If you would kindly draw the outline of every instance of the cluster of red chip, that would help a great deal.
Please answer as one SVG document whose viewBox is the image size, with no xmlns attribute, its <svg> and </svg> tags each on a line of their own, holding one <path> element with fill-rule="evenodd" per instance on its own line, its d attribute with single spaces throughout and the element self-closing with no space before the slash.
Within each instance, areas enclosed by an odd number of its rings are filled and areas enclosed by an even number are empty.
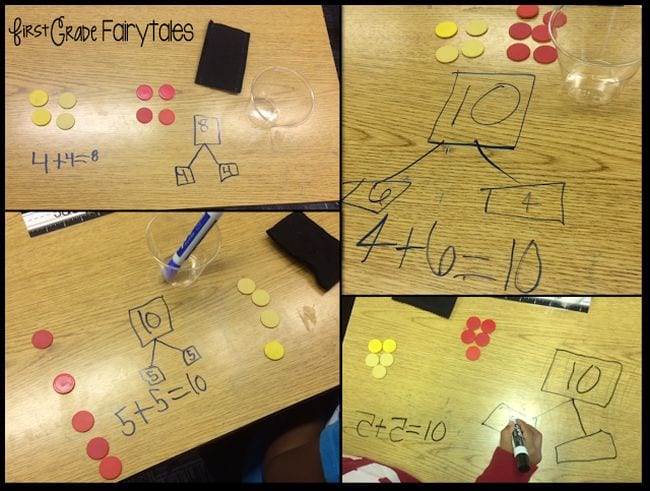
<svg viewBox="0 0 650 491">
<path fill-rule="evenodd" d="M 153 113 L 151 109 L 147 107 L 141 107 L 136 113 L 136 119 L 143 124 L 147 124 L 153 120 Z M 152 87 L 148 85 L 143 84 L 137 87 L 136 92 L 137 97 L 143 101 L 147 101 L 152 98 L 154 92 Z M 160 86 L 158 93 L 162 100 L 169 100 L 173 99 L 176 93 L 175 88 L 169 84 L 165 84 Z M 159 120 L 162 124 L 167 125 L 174 123 L 175 119 L 175 115 L 173 111 L 169 109 L 163 109 L 159 114 Z"/>
<path fill-rule="evenodd" d="M 470 316 L 466 322 L 466 329 L 463 330 L 461 334 L 461 339 L 466 345 L 475 342 L 477 346 L 471 346 L 466 349 L 466 357 L 471 361 L 476 361 L 480 356 L 480 347 L 484 347 L 488 345 L 490 341 L 490 335 L 496 328 L 495 322 L 491 319 L 486 319 L 482 321 L 478 316 Z M 481 332 L 475 332 L 480 328 Z"/>
<path fill-rule="evenodd" d="M 511 25 L 509 29 L 509 34 L 511 38 L 520 41 L 532 36 L 533 40 L 539 43 L 546 43 L 551 41 L 549 22 L 552 10 L 543 15 L 543 23 L 534 27 L 526 22 L 517 22 Z M 547 64 L 551 63 L 557 59 L 557 52 L 554 46 L 544 45 L 536 48 L 533 53 L 533 57 L 538 63 Z M 514 43 L 507 48 L 506 53 L 509 59 L 519 62 L 528 59 L 531 51 L 528 45 L 521 43 Z M 517 15 L 522 19 L 534 19 L 539 13 L 539 7 L 536 5 L 521 5 L 517 7 Z M 554 18 L 554 27 L 560 27 L 566 24 L 567 19 L 565 13 L 561 12 Z"/>
</svg>

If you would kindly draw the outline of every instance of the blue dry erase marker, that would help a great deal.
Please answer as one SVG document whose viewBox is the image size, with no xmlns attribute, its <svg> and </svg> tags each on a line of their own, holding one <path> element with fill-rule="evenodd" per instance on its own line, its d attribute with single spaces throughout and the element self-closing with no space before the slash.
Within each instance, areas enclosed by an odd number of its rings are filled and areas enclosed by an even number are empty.
<svg viewBox="0 0 650 491">
<path fill-rule="evenodd" d="M 167 267 L 164 268 L 164 275 L 167 280 L 171 280 L 183 264 L 202 240 L 205 235 L 220 218 L 223 212 L 205 212 L 178 250 L 170 260 Z"/>
<path fill-rule="evenodd" d="M 518 425 L 513 417 L 509 418 L 514 424 L 512 435 L 513 454 L 514 454 L 518 470 L 523 473 L 530 471 L 530 461 L 528 451 L 525 445 L 525 441 L 523 433 L 519 425 Z"/>
</svg>

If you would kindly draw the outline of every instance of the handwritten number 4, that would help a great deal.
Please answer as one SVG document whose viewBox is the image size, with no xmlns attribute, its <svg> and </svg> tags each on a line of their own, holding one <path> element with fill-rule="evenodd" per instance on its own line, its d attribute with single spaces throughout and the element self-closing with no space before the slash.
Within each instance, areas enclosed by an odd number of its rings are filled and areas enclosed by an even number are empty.
<svg viewBox="0 0 650 491">
<path fill-rule="evenodd" d="M 526 207 L 526 213 L 530 212 L 529 211 L 529 207 L 532 206 L 537 206 L 542 204 L 539 202 L 533 202 L 531 201 L 531 197 L 532 193 L 528 192 L 526 197 L 522 202 Z"/>
</svg>

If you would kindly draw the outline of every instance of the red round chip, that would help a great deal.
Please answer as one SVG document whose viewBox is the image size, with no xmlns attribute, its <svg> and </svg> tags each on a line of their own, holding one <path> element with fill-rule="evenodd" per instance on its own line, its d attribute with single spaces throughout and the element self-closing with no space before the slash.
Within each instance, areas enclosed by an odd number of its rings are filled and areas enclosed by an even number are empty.
<svg viewBox="0 0 650 491">
<path fill-rule="evenodd" d="M 547 64 L 554 62 L 557 58 L 557 53 L 556 49 L 552 46 L 544 45 L 546 46 L 540 46 L 536 48 L 533 54 L 534 58 L 538 63 Z"/>
<path fill-rule="evenodd" d="M 496 326 L 495 322 L 491 319 L 487 319 L 482 322 L 481 327 L 481 328 L 484 333 L 489 334 L 493 332 L 496 328 Z"/>
<path fill-rule="evenodd" d="M 139 86 L 138 86 L 136 90 L 136 94 L 139 99 L 145 101 L 150 100 L 153 95 L 153 90 L 151 86 L 144 84 Z"/>
<path fill-rule="evenodd" d="M 112 480 L 118 478 L 122 471 L 122 464 L 119 458 L 112 456 L 108 456 L 103 459 L 100 464 L 100 473 L 102 477 L 108 480 Z"/>
<path fill-rule="evenodd" d="M 479 317 L 475 316 L 471 316 L 467 319 L 466 323 L 466 327 L 470 329 L 477 329 L 480 327 L 481 321 Z"/>
<path fill-rule="evenodd" d="M 70 392 L 74 389 L 75 385 L 75 380 L 71 374 L 63 373 L 56 376 L 53 382 L 53 386 L 55 391 L 60 394 L 66 394 Z"/>
<path fill-rule="evenodd" d="M 475 333 L 474 330 L 470 329 L 465 329 L 461 334 L 461 339 L 465 344 L 469 344 L 473 342 L 475 337 Z"/>
<path fill-rule="evenodd" d="M 75 430 L 79 432 L 87 432 L 93 427 L 94 423 L 94 417 L 90 412 L 85 410 L 81 410 L 74 414 L 72 420 L 72 425 Z"/>
<path fill-rule="evenodd" d="M 538 15 L 539 11 L 539 7 L 536 5 L 519 5 L 516 12 L 519 17 L 525 19 L 532 18 Z"/>
<path fill-rule="evenodd" d="M 168 84 L 163 84 L 159 89 L 159 95 L 162 99 L 167 100 L 172 100 L 175 95 L 175 90 L 173 86 Z"/>
<path fill-rule="evenodd" d="M 556 16 L 552 27 L 557 27 L 555 28 L 561 27 L 566 24 L 567 20 L 566 16 L 563 12 L 559 12 Z M 543 17 L 543 23 L 548 24 L 553 11 L 548 11 Z"/>
<path fill-rule="evenodd" d="M 545 24 L 540 24 L 542 25 L 535 26 L 532 31 L 532 37 L 535 41 L 540 42 L 550 42 L 551 38 L 548 26 Z"/>
<path fill-rule="evenodd" d="M 490 341 L 490 338 L 488 334 L 484 332 L 483 332 L 476 334 L 476 338 L 475 340 L 477 345 L 483 347 L 488 345 Z"/>
<path fill-rule="evenodd" d="M 523 22 L 518 22 L 511 25 L 509 29 L 509 33 L 510 37 L 517 40 L 521 40 L 525 39 L 530 35 L 532 30 L 530 24 Z"/>
<path fill-rule="evenodd" d="M 90 440 L 87 445 L 86 449 L 88 456 L 92 459 L 97 460 L 101 460 L 108 454 L 109 450 L 109 446 L 108 442 L 105 438 L 99 437 L 95 437 Z"/>
<path fill-rule="evenodd" d="M 480 356 L 480 348 L 479 348 L 475 346 L 471 346 L 467 348 L 466 352 L 466 356 L 468 360 L 473 361 L 477 361 Z"/>
<path fill-rule="evenodd" d="M 34 333 L 32 337 L 32 343 L 36 348 L 41 349 L 45 349 L 49 347 L 53 342 L 53 337 L 52 333 L 46 330 L 39 330 Z"/>
<path fill-rule="evenodd" d="M 159 114 L 159 119 L 162 124 L 167 125 L 174 123 L 175 119 L 175 115 L 173 111 L 169 109 L 163 109 Z"/>
<path fill-rule="evenodd" d="M 515 43 L 507 48 L 507 57 L 513 61 L 523 61 L 527 59 L 530 55 L 530 48 L 526 44 L 520 43 Z"/>
<path fill-rule="evenodd" d="M 136 117 L 139 122 L 145 124 L 149 123 L 153 118 L 153 113 L 149 108 L 145 107 L 138 109 L 137 114 L 136 112 Z"/>
</svg>

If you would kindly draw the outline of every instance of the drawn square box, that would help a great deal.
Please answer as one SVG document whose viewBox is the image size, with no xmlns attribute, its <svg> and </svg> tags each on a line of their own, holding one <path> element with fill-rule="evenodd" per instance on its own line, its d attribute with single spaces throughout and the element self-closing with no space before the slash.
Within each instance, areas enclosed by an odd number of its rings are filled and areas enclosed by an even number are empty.
<svg viewBox="0 0 650 491">
<path fill-rule="evenodd" d="M 177 186 L 180 186 L 195 183 L 195 178 L 192 169 L 188 166 L 175 166 L 175 170 L 176 182 Z"/>
<path fill-rule="evenodd" d="M 129 310 L 129 317 L 131 325 L 142 346 L 143 347 L 155 340 L 173 331 L 170 312 L 168 306 L 161 295 L 141 305 Z"/>
<path fill-rule="evenodd" d="M 194 145 L 196 146 L 206 144 L 208 145 L 213 144 L 221 144 L 220 122 L 218 118 L 210 117 L 199 115 L 194 115 Z"/>
<path fill-rule="evenodd" d="M 534 87 L 535 75 L 519 73 L 490 73 L 454 72 L 455 79 L 449 96 L 435 122 L 428 141 L 436 144 L 474 146 L 479 145 L 484 148 L 507 149 L 514 149 L 519 140 Z"/>
<path fill-rule="evenodd" d="M 543 391 L 565 396 L 577 400 L 603 407 L 608 405 L 613 396 L 622 372 L 622 363 L 615 361 L 611 361 L 582 355 L 563 350 L 557 349 L 550 367 L 541 389 Z"/>
</svg>

